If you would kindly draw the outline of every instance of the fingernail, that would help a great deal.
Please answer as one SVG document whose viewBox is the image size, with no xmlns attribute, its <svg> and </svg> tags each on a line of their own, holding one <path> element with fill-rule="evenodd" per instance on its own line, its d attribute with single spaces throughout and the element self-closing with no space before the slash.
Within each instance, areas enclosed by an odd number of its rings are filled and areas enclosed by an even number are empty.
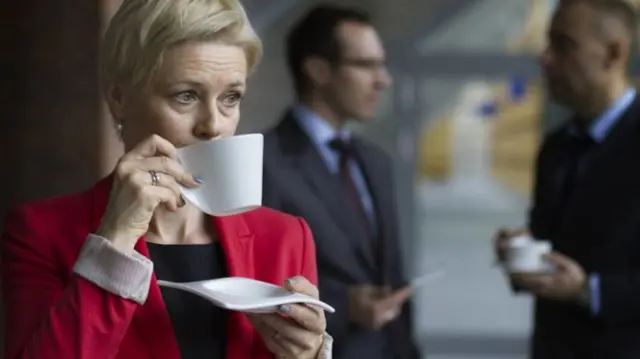
<svg viewBox="0 0 640 359">
<path fill-rule="evenodd" d="M 278 308 L 281 313 L 287 313 L 291 312 L 291 306 L 288 304 L 282 304 L 284 305 L 280 305 L 279 308 Z"/>
<path fill-rule="evenodd" d="M 295 278 L 288 278 L 287 280 L 286 278 L 286 283 L 290 285 L 294 285 L 296 283 L 297 279 Z"/>
<path fill-rule="evenodd" d="M 196 183 L 201 184 L 203 183 L 203 181 L 200 177 L 196 176 L 193 176 L 193 179 Z"/>
<path fill-rule="evenodd" d="M 180 196 L 180 200 L 179 207 L 181 208 L 185 206 L 186 204 L 186 202 L 183 196 L 181 194 Z"/>
</svg>

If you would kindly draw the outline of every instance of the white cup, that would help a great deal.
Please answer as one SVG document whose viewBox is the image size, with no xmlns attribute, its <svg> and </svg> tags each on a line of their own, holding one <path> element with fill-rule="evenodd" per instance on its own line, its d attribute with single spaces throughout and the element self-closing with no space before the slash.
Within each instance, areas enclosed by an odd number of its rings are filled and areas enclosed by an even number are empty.
<svg viewBox="0 0 640 359">
<path fill-rule="evenodd" d="M 509 242 L 507 252 L 506 267 L 509 272 L 516 273 L 538 273 L 549 272 L 553 270 L 553 266 L 543 257 L 552 252 L 552 244 L 548 241 L 536 240 L 529 238 L 528 240 L 520 237 L 516 237 Z"/>
<path fill-rule="evenodd" d="M 214 216 L 223 216 L 236 214 L 252 210 L 262 205 L 263 148 L 264 144 L 263 134 L 247 134 L 206 141 L 178 149 L 178 158 L 186 170 L 200 178 L 203 183 L 197 188 L 182 188 L 183 198 L 207 214 Z"/>
</svg>

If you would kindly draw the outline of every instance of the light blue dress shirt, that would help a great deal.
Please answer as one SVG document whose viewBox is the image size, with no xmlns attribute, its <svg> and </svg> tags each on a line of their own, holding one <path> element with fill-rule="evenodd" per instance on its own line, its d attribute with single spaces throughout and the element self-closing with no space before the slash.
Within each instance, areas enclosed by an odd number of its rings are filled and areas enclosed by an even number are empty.
<svg viewBox="0 0 640 359">
<path fill-rule="evenodd" d="M 347 140 L 351 139 L 351 133 L 347 130 L 343 129 L 339 130 L 334 128 L 331 124 L 302 104 L 297 104 L 293 109 L 293 115 L 303 130 L 311 140 L 324 162 L 330 173 L 338 175 L 340 170 L 339 163 L 339 153 L 329 146 L 330 141 L 336 138 Z M 364 174 L 357 162 L 353 160 L 349 162 L 349 169 L 359 195 L 362 204 L 368 218 L 371 229 L 375 230 L 375 217 L 372 197 L 367 185 Z"/>
<path fill-rule="evenodd" d="M 597 143 L 602 143 L 612 128 L 632 103 L 636 96 L 636 90 L 632 88 L 628 88 L 610 107 L 594 120 L 588 130 L 589 136 Z M 601 301 L 600 296 L 600 277 L 598 273 L 593 273 L 589 276 L 590 302 L 590 307 L 592 314 L 597 315 L 600 310 Z"/>
</svg>

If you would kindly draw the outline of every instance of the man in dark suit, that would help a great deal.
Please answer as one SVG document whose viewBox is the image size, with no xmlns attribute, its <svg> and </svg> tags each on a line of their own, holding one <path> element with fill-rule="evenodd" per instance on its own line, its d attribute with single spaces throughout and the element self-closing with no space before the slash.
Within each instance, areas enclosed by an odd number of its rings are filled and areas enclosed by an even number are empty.
<svg viewBox="0 0 640 359">
<path fill-rule="evenodd" d="M 640 103 L 627 78 L 627 69 L 637 33 L 636 14 L 623 0 L 563 0 L 553 16 L 549 32 L 549 44 L 541 59 L 549 93 L 553 99 L 573 110 L 575 114 L 571 120 L 547 136 L 539 153 L 532 210 L 529 219 L 528 229 L 502 232 L 495 241 L 498 255 L 503 257 L 509 239 L 516 233 L 529 232 L 534 238 L 551 240 L 555 251 L 548 257 L 557 269 L 551 274 L 512 275 L 510 279 L 514 289 L 530 292 L 536 296 L 534 333 L 532 339 L 532 359 L 640 359 L 640 238 Z"/>
<path fill-rule="evenodd" d="M 299 101 L 285 114 L 281 122 L 265 135 L 264 205 L 303 217 L 310 223 L 316 241 L 320 291 L 323 299 L 335 307 L 338 312 L 328 317 L 328 332 L 335 338 L 334 355 L 340 359 L 417 359 L 421 356 L 412 341 L 411 314 L 408 302 L 411 292 L 402 275 L 391 161 L 389 156 L 376 146 L 357 137 L 344 127 L 348 120 L 365 121 L 372 118 L 380 93 L 390 85 L 383 46 L 367 15 L 358 10 L 327 5 L 321 5 L 308 13 L 293 29 L 288 38 L 288 62 Z"/>
</svg>

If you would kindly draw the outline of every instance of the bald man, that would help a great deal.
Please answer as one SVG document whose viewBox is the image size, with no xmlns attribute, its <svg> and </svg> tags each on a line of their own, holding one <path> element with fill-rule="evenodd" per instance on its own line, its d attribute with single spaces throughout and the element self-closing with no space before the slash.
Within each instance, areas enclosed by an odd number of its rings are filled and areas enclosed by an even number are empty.
<svg viewBox="0 0 640 359">
<path fill-rule="evenodd" d="M 574 111 L 574 117 L 546 137 L 538 157 L 533 204 L 527 228 L 515 230 L 502 230 L 495 241 L 497 255 L 503 259 L 505 245 L 516 233 L 529 232 L 534 238 L 552 241 L 554 251 L 549 257 L 556 269 L 550 274 L 511 275 L 509 279 L 514 290 L 528 292 L 536 297 L 534 328 L 531 346 L 533 359 L 640 359 L 640 102 L 627 77 L 627 70 L 637 31 L 636 14 L 623 0 L 565 0 L 560 2 L 553 16 L 548 35 L 549 45 L 540 59 L 550 98 Z"/>
</svg>

